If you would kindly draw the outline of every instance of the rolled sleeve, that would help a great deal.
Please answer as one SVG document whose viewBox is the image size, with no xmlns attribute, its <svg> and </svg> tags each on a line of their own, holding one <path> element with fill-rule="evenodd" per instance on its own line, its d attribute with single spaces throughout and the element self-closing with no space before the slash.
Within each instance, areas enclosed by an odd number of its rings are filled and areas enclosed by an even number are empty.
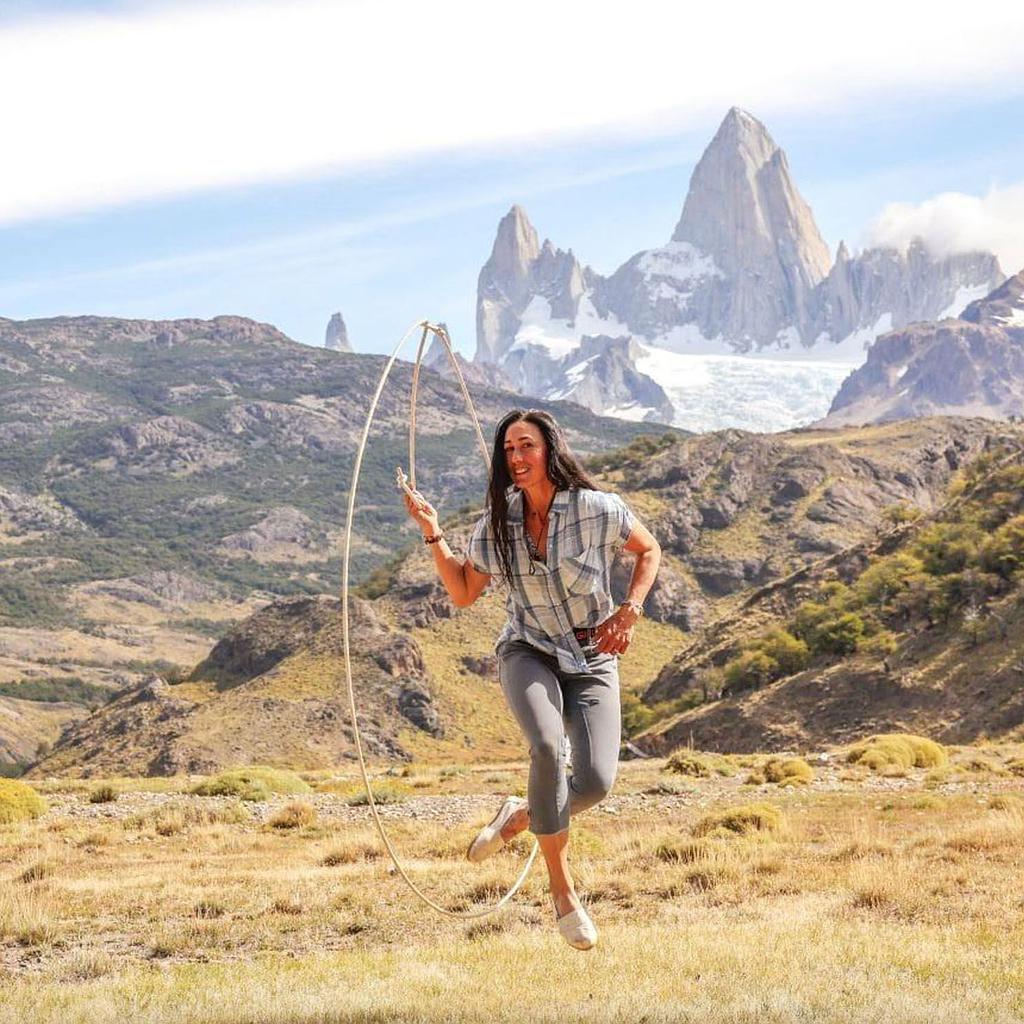
<svg viewBox="0 0 1024 1024">
<path fill-rule="evenodd" d="M 637 520 L 634 514 L 622 498 L 615 494 L 607 494 L 609 509 L 609 530 L 610 546 L 616 549 L 621 548 L 628 539 L 633 530 Z"/>
<path fill-rule="evenodd" d="M 496 575 L 498 571 L 495 545 L 491 533 L 489 518 L 485 515 L 479 519 L 468 542 L 467 549 L 467 558 L 469 562 L 476 571 L 488 575 Z"/>
</svg>

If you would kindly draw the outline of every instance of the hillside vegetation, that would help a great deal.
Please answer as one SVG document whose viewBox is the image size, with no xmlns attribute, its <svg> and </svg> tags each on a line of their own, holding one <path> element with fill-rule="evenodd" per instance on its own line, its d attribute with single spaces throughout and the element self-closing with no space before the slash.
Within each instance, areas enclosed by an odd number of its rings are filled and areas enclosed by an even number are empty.
<svg viewBox="0 0 1024 1024">
<path fill-rule="evenodd" d="M 699 707 L 653 726 L 641 742 L 655 749 L 670 748 L 691 734 L 700 745 L 721 749 L 758 749 L 781 744 L 800 746 L 895 726 L 961 743 L 985 737 L 1016 738 L 1024 724 L 1024 438 L 1009 435 L 963 467 L 951 484 L 945 502 L 927 515 L 903 505 L 892 508 L 879 535 L 746 597 L 741 608 L 723 618 L 668 664 L 644 699 L 651 703 L 697 689 Z"/>
<path fill-rule="evenodd" d="M 84 317 L 17 322 L 0 318 L 0 764 L 12 769 L 36 759 L 67 725 L 84 717 L 98 700 L 143 684 L 151 673 L 181 679 L 202 659 L 213 641 L 275 597 L 336 593 L 340 574 L 339 547 L 354 453 L 368 404 L 386 359 L 301 346 L 268 325 L 238 317 L 154 322 Z M 394 486 L 394 466 L 406 463 L 411 365 L 400 362 L 385 393 L 363 466 L 353 559 L 356 580 L 406 548 L 412 536 Z M 417 465 L 421 484 L 446 513 L 480 499 L 485 474 L 461 395 L 455 385 L 428 371 L 420 381 Z M 586 454 L 626 443 L 645 427 L 595 415 L 569 403 L 540 403 L 560 417 L 577 448 Z M 520 398 L 481 384 L 471 387 L 485 430 Z"/>
</svg>

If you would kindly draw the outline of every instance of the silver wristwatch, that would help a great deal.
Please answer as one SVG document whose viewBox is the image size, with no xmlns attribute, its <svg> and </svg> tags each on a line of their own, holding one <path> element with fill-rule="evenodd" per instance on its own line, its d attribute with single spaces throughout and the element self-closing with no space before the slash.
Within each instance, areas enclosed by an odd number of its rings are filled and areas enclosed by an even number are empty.
<svg viewBox="0 0 1024 1024">
<path fill-rule="evenodd" d="M 632 610 L 638 619 L 644 616 L 643 606 L 637 601 L 628 600 L 621 603 L 620 607 L 626 607 Z"/>
</svg>

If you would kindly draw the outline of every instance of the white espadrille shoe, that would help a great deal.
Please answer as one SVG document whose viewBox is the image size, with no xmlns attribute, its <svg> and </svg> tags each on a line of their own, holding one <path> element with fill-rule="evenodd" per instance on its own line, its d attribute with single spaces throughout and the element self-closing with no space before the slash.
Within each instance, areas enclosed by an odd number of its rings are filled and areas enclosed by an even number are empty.
<svg viewBox="0 0 1024 1024">
<path fill-rule="evenodd" d="M 598 937 L 598 931 L 584 908 L 580 907 L 557 919 L 558 930 L 561 935 L 570 946 L 580 950 L 589 950 L 596 945 Z"/>
<path fill-rule="evenodd" d="M 527 801 L 518 797 L 510 796 L 505 801 L 491 822 L 479 832 L 467 850 L 467 859 L 472 862 L 478 863 L 486 859 L 504 847 L 505 842 L 501 835 L 501 830 L 515 813 L 527 806 Z"/>
</svg>

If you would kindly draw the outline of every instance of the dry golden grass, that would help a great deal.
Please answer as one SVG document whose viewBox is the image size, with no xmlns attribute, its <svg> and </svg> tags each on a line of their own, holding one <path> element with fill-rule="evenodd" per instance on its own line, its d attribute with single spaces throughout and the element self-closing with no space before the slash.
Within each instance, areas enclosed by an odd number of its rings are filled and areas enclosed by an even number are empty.
<svg viewBox="0 0 1024 1024">
<path fill-rule="evenodd" d="M 493 1020 L 770 1022 L 1013 1021 L 1024 1011 L 1024 979 L 1019 966 L 1024 917 L 1019 881 L 1024 864 L 1024 805 L 1018 780 L 985 772 L 926 791 L 921 768 L 890 781 L 868 771 L 843 781 L 844 764 L 821 767 L 808 785 L 771 790 L 771 804 L 744 811 L 743 775 L 687 778 L 681 792 L 662 792 L 663 761 L 625 763 L 611 798 L 573 823 L 570 858 L 580 892 L 602 934 L 597 950 L 580 955 L 558 939 L 540 864 L 506 912 L 458 923 L 420 907 L 392 870 L 366 812 L 319 788 L 328 778 L 312 772 L 319 818 L 301 828 L 275 829 L 264 824 L 293 797 L 247 807 L 236 820 L 223 801 L 178 795 L 156 807 L 147 793 L 123 787 L 116 805 L 90 806 L 87 789 L 59 794 L 61 804 L 41 819 L 0 827 L 0 1024 L 90 1024 L 128 1018 L 143 1024 L 203 1024 Z M 386 808 L 389 833 L 412 877 L 445 906 L 466 911 L 496 900 L 514 879 L 531 844 L 527 835 L 481 866 L 464 861 L 466 844 L 510 785 L 524 781 L 524 766 L 484 766 L 452 772 L 413 765 L 406 778 L 425 782 L 404 804 Z M 453 806 L 452 819 L 432 817 L 439 794 L 478 794 Z M 742 823 L 775 823 L 774 809 L 786 827 L 742 829 Z"/>
</svg>

